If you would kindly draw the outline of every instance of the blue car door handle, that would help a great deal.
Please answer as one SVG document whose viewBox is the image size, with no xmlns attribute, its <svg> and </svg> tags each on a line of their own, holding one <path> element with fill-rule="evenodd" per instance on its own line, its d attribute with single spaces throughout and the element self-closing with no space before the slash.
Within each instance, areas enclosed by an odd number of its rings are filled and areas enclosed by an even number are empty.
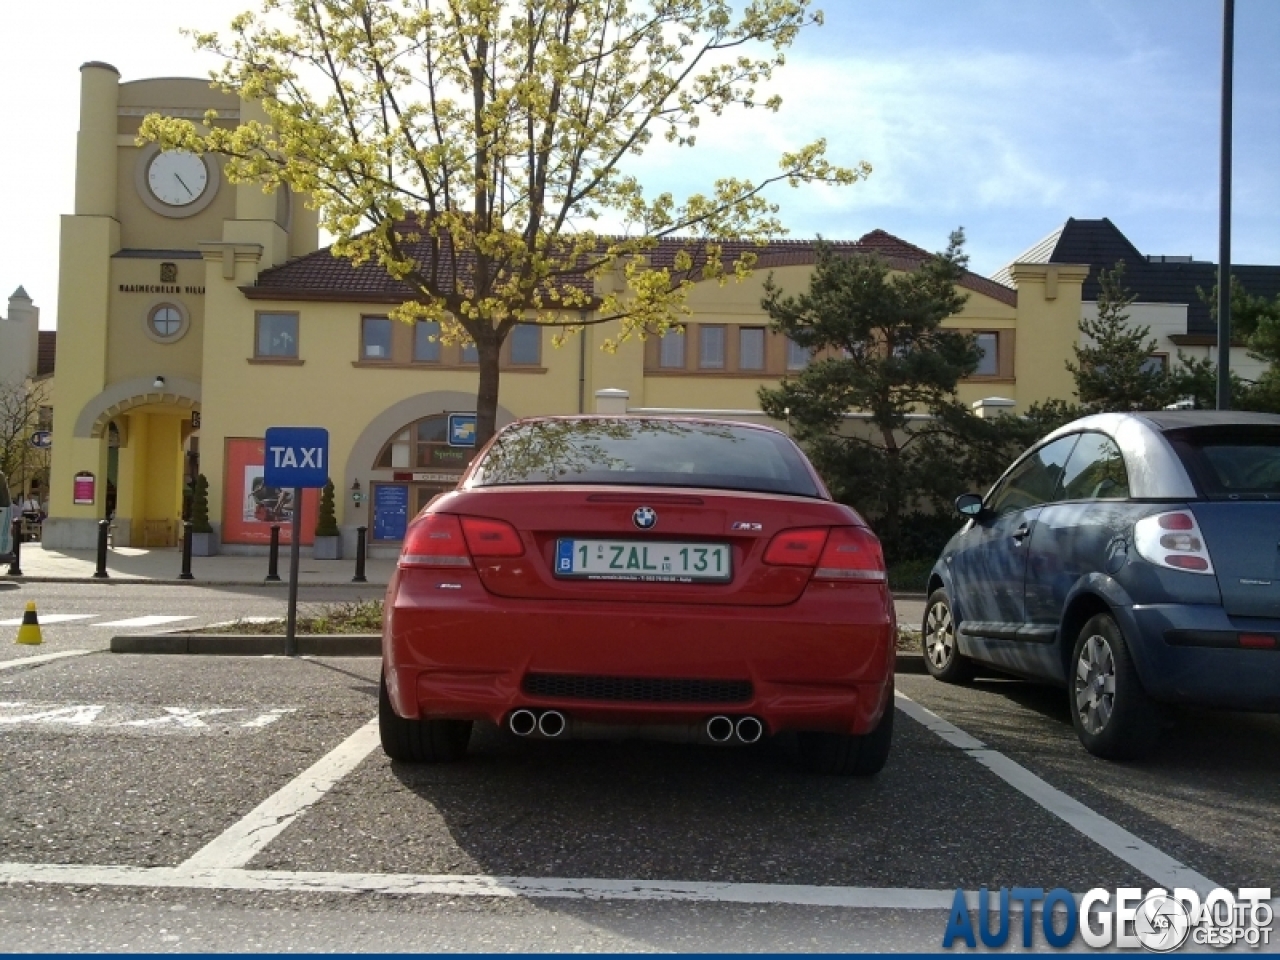
<svg viewBox="0 0 1280 960">
<path fill-rule="evenodd" d="M 1019 545 L 1028 535 L 1030 531 L 1030 528 L 1028 524 L 1024 522 L 1012 533 L 1012 539 Z"/>
</svg>

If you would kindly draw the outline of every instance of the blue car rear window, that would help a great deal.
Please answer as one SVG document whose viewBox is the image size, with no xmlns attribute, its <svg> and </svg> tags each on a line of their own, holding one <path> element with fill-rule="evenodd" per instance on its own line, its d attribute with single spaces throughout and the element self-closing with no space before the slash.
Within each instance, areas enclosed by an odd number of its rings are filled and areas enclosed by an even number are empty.
<svg viewBox="0 0 1280 960">
<path fill-rule="evenodd" d="M 549 420 L 518 424 L 502 432 L 480 462 L 470 480 L 471 486 L 577 483 L 626 486 L 637 485 L 730 489 L 822 497 L 800 450 L 785 436 L 769 431 L 726 423 L 649 419 L 598 419 L 584 420 Z"/>
<path fill-rule="evenodd" d="M 1266 428 L 1226 429 L 1219 427 L 1211 433 L 1203 430 L 1181 432 L 1170 438 L 1175 449 L 1196 480 L 1204 495 L 1212 499 L 1280 499 L 1280 431 Z"/>
</svg>

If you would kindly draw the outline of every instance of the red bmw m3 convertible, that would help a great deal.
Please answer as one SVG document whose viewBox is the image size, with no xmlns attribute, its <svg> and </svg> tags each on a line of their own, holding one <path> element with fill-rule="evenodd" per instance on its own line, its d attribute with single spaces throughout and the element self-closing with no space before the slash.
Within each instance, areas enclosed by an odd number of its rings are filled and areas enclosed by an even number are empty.
<svg viewBox="0 0 1280 960">
<path fill-rule="evenodd" d="M 852 509 L 833 502 L 812 466 L 789 437 L 771 428 L 710 420 L 583 416 L 524 420 L 506 427 L 479 453 L 455 490 L 436 499 L 411 522 L 385 599 L 380 724 L 382 748 L 395 761 L 444 762 L 463 756 L 475 721 L 497 724 L 519 737 L 559 738 L 647 736 L 728 745 L 794 731 L 805 763 L 823 774 L 871 775 L 883 768 L 891 745 L 896 624 L 879 541 Z"/>
</svg>

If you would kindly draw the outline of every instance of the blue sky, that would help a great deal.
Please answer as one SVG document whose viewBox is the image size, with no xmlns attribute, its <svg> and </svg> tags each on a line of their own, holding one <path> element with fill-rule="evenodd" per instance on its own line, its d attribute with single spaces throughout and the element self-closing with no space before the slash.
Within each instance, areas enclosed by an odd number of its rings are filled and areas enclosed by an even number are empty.
<svg viewBox="0 0 1280 960">
<path fill-rule="evenodd" d="M 873 164 L 872 178 L 849 188 L 777 191 L 793 235 L 852 239 L 878 226 L 928 249 L 942 248 L 952 227 L 965 226 L 973 270 L 989 275 L 1071 217 L 1110 217 L 1143 252 L 1216 259 L 1218 242 L 1218 163 L 1221 0 L 825 0 L 826 26 L 801 38 L 774 84 L 787 101 L 778 117 L 758 111 L 704 124 L 696 150 L 676 154 L 666 146 L 650 151 L 637 168 L 649 193 L 669 188 L 678 195 L 706 188 L 716 176 L 765 176 L 780 152 L 823 135 L 834 158 Z M 79 64 L 92 58 L 114 63 L 127 81 L 148 76 L 205 74 L 212 63 L 193 54 L 178 27 L 222 28 L 249 0 L 115 0 L 111 4 L 61 4 L 56 24 L 38 3 L 5 10 L 6 56 L 0 60 L 0 85 L 9 92 L 7 145 L 0 152 L 0 300 L 22 283 L 42 309 L 42 327 L 51 328 L 56 318 L 58 217 L 72 209 Z M 1236 33 L 1233 262 L 1280 264 L 1280 1 L 1237 0 Z"/>
</svg>

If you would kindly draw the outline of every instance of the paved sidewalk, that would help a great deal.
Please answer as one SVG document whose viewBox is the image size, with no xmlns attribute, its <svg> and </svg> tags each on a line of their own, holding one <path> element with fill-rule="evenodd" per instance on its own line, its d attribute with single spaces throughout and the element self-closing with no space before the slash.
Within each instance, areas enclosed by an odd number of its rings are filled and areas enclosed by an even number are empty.
<svg viewBox="0 0 1280 960">
<path fill-rule="evenodd" d="M 65 551 L 47 550 L 39 543 L 22 544 L 20 558 L 23 577 L 10 579 L 8 563 L 0 563 L 0 581 L 14 579 L 35 581 L 150 582 L 191 583 L 177 579 L 181 569 L 181 551 L 175 548 L 153 549 L 122 547 L 109 549 L 107 559 L 108 581 L 92 579 L 96 564 L 96 551 Z M 269 559 L 265 556 L 192 557 L 194 582 L 252 585 L 264 584 Z M 299 570 L 299 584 L 344 585 L 351 583 L 355 568 L 355 560 L 314 560 L 304 555 L 309 551 L 305 547 Z M 385 586 L 394 570 L 395 560 L 370 559 L 365 562 L 368 584 Z M 279 561 L 280 585 L 287 586 L 289 575 L 288 549 L 282 549 Z"/>
</svg>

